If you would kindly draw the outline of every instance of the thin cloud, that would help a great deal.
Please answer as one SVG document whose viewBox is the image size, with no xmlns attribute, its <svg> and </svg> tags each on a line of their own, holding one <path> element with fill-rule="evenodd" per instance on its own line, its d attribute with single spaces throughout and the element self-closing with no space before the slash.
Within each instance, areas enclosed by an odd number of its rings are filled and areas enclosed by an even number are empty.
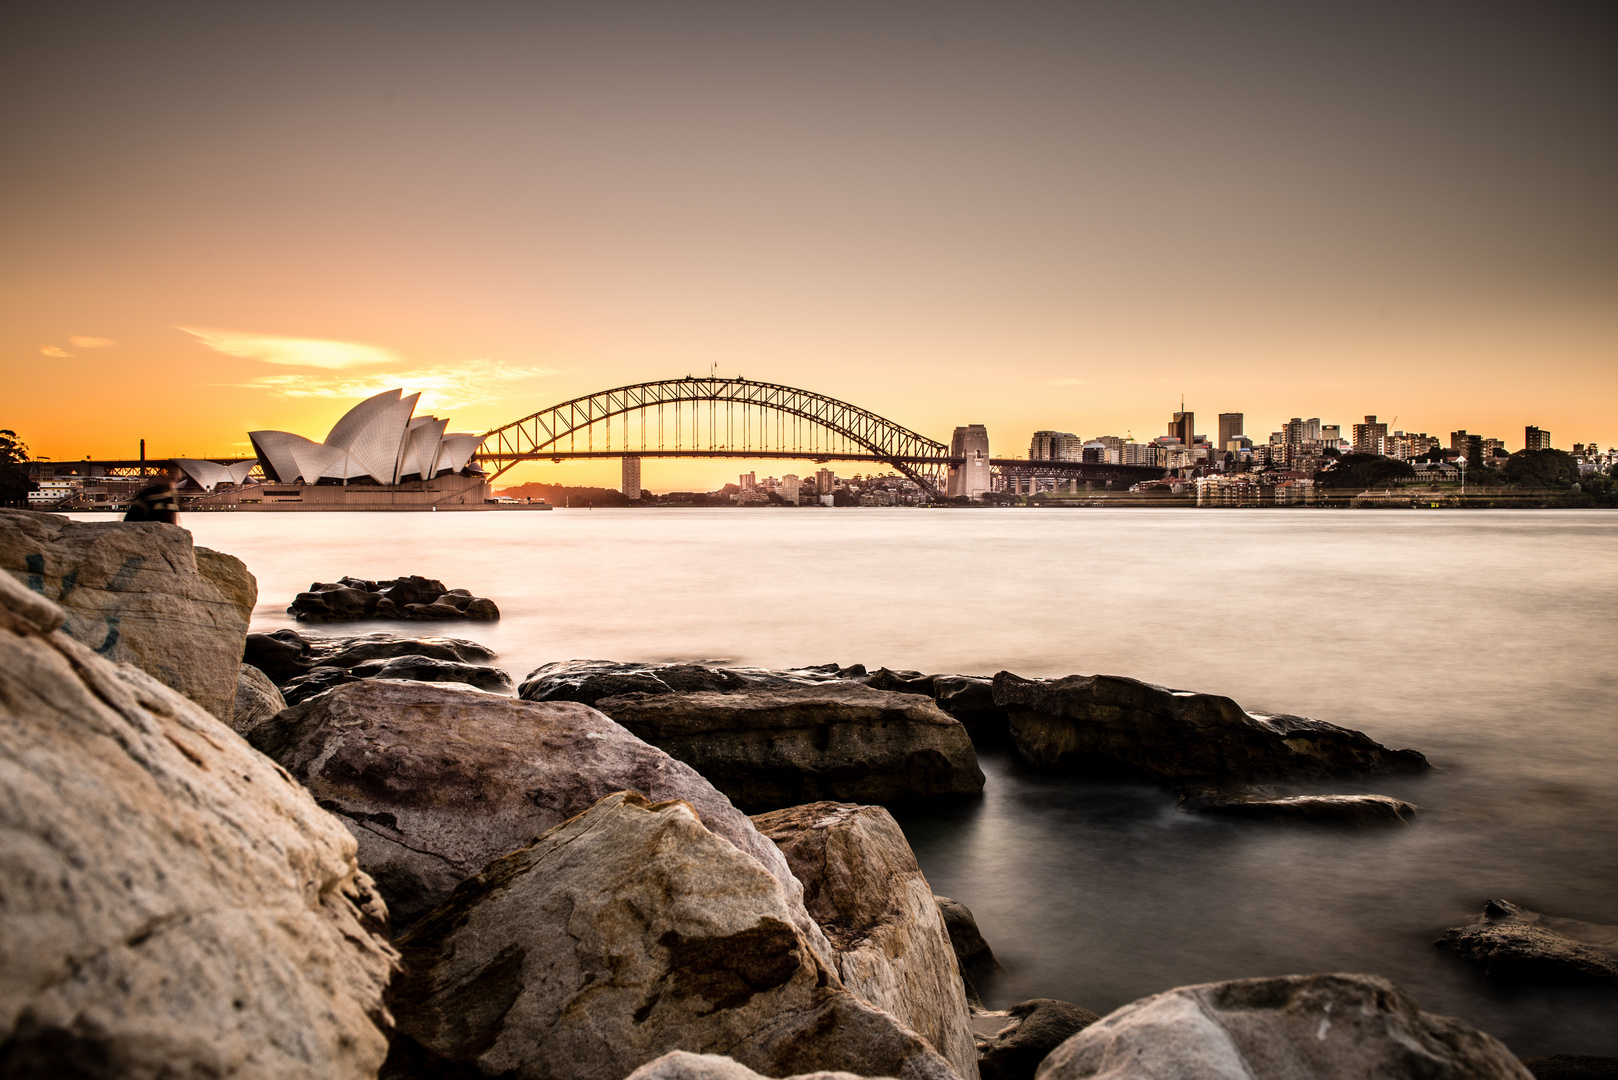
<svg viewBox="0 0 1618 1080">
<path fill-rule="evenodd" d="M 117 342 L 111 339 L 87 336 L 71 335 L 68 339 L 73 346 L 81 348 L 101 348 L 117 346 Z"/>
<path fill-rule="evenodd" d="M 41 354 L 48 357 L 56 357 L 60 358 L 71 357 L 75 355 L 60 348 L 55 346 L 45 346 L 40 349 Z"/>
<path fill-rule="evenodd" d="M 314 339 L 294 338 L 197 327 L 181 326 L 177 328 L 193 336 L 210 348 L 225 355 L 254 359 L 274 364 L 335 370 L 375 364 L 398 364 L 401 358 L 388 350 L 366 344 Z"/>
<path fill-rule="evenodd" d="M 413 369 L 396 369 L 355 375 L 291 374 L 266 375 L 239 385 L 265 391 L 278 397 L 305 398 L 362 399 L 393 388 L 402 388 L 408 393 L 423 392 L 419 408 L 446 410 L 499 402 L 509 399 L 515 384 L 556 374 L 554 369 L 539 367 L 510 367 L 488 360 L 473 360 L 465 363 Z"/>
</svg>

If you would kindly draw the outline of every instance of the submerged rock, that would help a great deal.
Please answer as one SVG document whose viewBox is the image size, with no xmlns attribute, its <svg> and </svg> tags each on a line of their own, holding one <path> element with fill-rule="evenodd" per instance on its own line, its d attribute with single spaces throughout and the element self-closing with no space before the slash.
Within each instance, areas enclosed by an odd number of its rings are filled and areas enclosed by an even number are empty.
<svg viewBox="0 0 1618 1080">
<path fill-rule="evenodd" d="M 972 913 L 965 904 L 947 897 L 935 896 L 934 898 L 955 953 L 969 1004 L 981 1004 L 980 988 L 993 974 L 1003 969 L 980 930 Z"/>
<path fill-rule="evenodd" d="M 389 993 L 399 1028 L 383 1076 L 477 1075 L 556 1080 L 616 1080 L 673 1049 L 722 1054 L 768 1077 L 815 1069 L 841 1069 L 923 1080 L 948 1080 L 954 1074 L 921 1037 L 845 990 L 798 929 L 780 882 L 752 858 L 706 829 L 690 806 L 680 801 L 656 803 L 624 791 L 607 797 L 524 847 L 490 864 L 398 940 L 406 972 Z"/>
<path fill-rule="evenodd" d="M 761 687 L 728 693 L 710 692 L 623 695 L 599 700 L 596 706 L 641 738 L 691 765 L 744 810 L 756 812 L 822 800 L 889 804 L 919 799 L 980 794 L 984 781 L 970 740 L 961 724 L 923 697 L 877 691 L 850 681 L 803 687 Z"/>
<path fill-rule="evenodd" d="M 228 724 L 232 718 L 244 639 L 257 594 L 256 581 L 237 558 L 193 545 L 191 534 L 178 526 L 159 523 L 81 522 L 41 512 L 0 509 L 0 568 L 19 583 L 59 604 L 67 615 L 64 632 L 109 661 L 131 663 Z"/>
<path fill-rule="evenodd" d="M 1038 1069 L 1038 1080 L 1153 1080 L 1164 1077 L 1197 1077 L 1203 1080 L 1289 1080 L 1305 1076 L 1321 1080 L 1435 1080 L 1531 1080 L 1531 1075 L 1503 1044 L 1461 1021 L 1424 1012 L 1402 991 L 1385 979 L 1370 975 L 1324 974 L 1233 981 L 1180 988 L 1132 1003 L 1098 1020 L 1056 1048 Z"/>
<path fill-rule="evenodd" d="M 287 704 L 280 691 L 264 672 L 251 665 L 243 663 L 239 667 L 238 683 L 231 724 L 234 730 L 244 735 L 262 722 L 286 708 Z"/>
<path fill-rule="evenodd" d="M 67 614 L 0 573 L 0 1071 L 9 1076 L 201 1077 L 264 1076 L 373 1077 L 385 1054 L 390 1023 L 381 995 L 396 965 L 393 950 L 378 933 L 387 912 L 354 862 L 355 842 L 300 786 L 201 707 L 132 666 L 110 663 L 55 629 Z"/>
<path fill-rule="evenodd" d="M 1100 1018 L 1094 1013 L 1077 1005 L 1053 999 L 1032 999 L 1014 1005 L 1003 1014 L 1008 1021 L 1005 1027 L 981 1042 L 980 1074 L 983 1080 L 1032 1080 L 1041 1062 L 1060 1044 Z"/>
<path fill-rule="evenodd" d="M 723 1055 L 695 1054 L 684 1051 L 671 1051 L 635 1070 L 626 1080 L 768 1080 L 759 1074 Z M 784 1080 L 891 1080 L 891 1078 L 869 1078 L 842 1071 L 797 1074 Z"/>
<path fill-rule="evenodd" d="M 964 987 L 943 918 L 901 829 L 885 808 L 822 801 L 754 816 L 754 824 L 783 851 L 794 875 L 803 883 L 805 906 L 832 944 L 837 971 L 847 989 L 927 1038 L 964 1080 L 976 1080 L 977 1054 L 970 1028 Z"/>
<path fill-rule="evenodd" d="M 1618 927 L 1543 915 L 1499 899 L 1488 901 L 1478 919 L 1469 926 L 1449 929 L 1435 944 L 1482 964 L 1486 975 L 1502 981 L 1565 984 L 1618 984 Z"/>
<path fill-rule="evenodd" d="M 1019 756 L 1034 766 L 1090 776 L 1178 784 L 1199 781 L 1239 781 L 1294 780 L 1418 771 L 1429 767 L 1424 756 L 1413 750 L 1390 750 L 1357 731 L 1302 717 L 1248 713 L 1228 697 L 1172 690 L 1117 676 L 1072 676 L 1051 680 L 1029 680 L 1003 671 L 993 678 L 994 701 L 1009 712 L 1011 736 Z"/>
<path fill-rule="evenodd" d="M 356 621 L 365 619 L 480 620 L 494 621 L 500 618 L 497 606 L 490 600 L 474 596 L 465 589 L 446 589 L 440 581 L 410 575 L 384 582 L 345 577 L 334 583 L 313 583 L 308 591 L 298 594 L 286 612 L 299 621 L 319 623 Z"/>
<path fill-rule="evenodd" d="M 1370 794 L 1348 795 L 1305 795 L 1283 796 L 1266 787 L 1229 788 L 1193 786 L 1179 791 L 1179 809 L 1191 812 L 1258 820 L 1344 825 L 1363 828 L 1409 824 L 1420 808 L 1411 803 L 1388 796 Z"/>
<path fill-rule="evenodd" d="M 253 730 L 249 741 L 284 767 L 352 830 L 358 841 L 360 865 L 373 875 L 398 924 L 405 926 L 447 898 L 455 886 L 494 859 L 524 845 L 613 792 L 631 790 L 653 799 L 681 799 L 693 806 L 708 828 L 757 860 L 780 880 L 801 928 L 829 960 L 831 950 L 801 905 L 802 889 L 779 850 L 734 806 L 691 768 L 638 739 L 595 710 L 573 703 L 532 703 L 451 685 L 359 680 L 295 706 Z"/>
</svg>

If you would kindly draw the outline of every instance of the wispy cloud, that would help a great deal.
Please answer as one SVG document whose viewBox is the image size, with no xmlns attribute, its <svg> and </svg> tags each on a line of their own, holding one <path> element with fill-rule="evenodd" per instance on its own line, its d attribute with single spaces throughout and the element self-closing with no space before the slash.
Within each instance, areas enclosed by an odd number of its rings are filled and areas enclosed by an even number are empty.
<svg viewBox="0 0 1618 1080">
<path fill-rule="evenodd" d="M 40 349 L 41 354 L 48 357 L 56 357 L 60 358 L 71 357 L 75 355 L 60 348 L 55 346 L 45 346 Z"/>
<path fill-rule="evenodd" d="M 193 336 L 210 348 L 225 355 L 254 359 L 274 364 L 335 370 L 377 364 L 397 364 L 402 361 L 396 354 L 379 347 L 358 343 L 286 337 L 198 327 L 181 326 L 177 328 Z"/>
<path fill-rule="evenodd" d="M 81 348 L 101 348 L 117 346 L 117 342 L 111 339 L 87 336 L 71 335 L 68 339 L 73 346 Z"/>
<path fill-rule="evenodd" d="M 394 388 L 402 388 L 408 393 L 422 391 L 420 409 L 451 409 L 499 402 L 508 398 L 519 383 L 556 374 L 554 369 L 530 366 L 513 367 L 480 358 L 460 364 L 407 369 L 394 368 L 361 374 L 342 375 L 289 373 L 263 376 L 241 385 L 262 390 L 280 397 L 360 399 Z"/>
</svg>

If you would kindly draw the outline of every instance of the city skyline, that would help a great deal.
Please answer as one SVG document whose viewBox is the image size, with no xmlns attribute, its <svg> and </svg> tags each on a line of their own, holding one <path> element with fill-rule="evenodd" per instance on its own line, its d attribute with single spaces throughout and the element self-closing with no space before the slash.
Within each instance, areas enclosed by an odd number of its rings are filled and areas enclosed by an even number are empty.
<svg viewBox="0 0 1618 1080">
<path fill-rule="evenodd" d="M 423 390 L 421 405 L 478 432 L 594 390 L 712 370 L 798 386 L 855 402 L 942 442 L 958 425 L 985 424 L 994 447 L 1024 447 L 1035 429 L 1155 437 L 1182 394 L 1210 437 L 1217 413 L 1242 411 L 1256 440 L 1297 414 L 1349 426 L 1368 413 L 1434 435 L 1464 428 L 1513 443 L 1528 423 L 1573 441 L 1618 442 L 1604 405 L 1618 390 L 1618 82 L 1604 17 L 1568 8 L 1363 6 L 1319 11 L 1254 0 L 1212 9 L 1183 0 L 1122 9 L 946 5 L 780 10 L 711 3 L 629 11 L 491 5 L 479 13 L 362 3 L 346 9 L 34 8 L 14 16 L 0 48 L 1 109 L 19 167 L 0 179 L 7 242 L 0 254 L 0 361 L 16 393 L 0 422 L 55 458 L 131 456 L 141 437 L 155 456 L 247 455 L 246 430 L 326 431 L 354 402 L 400 384 Z M 649 464 L 648 486 L 696 487 L 730 473 L 698 461 Z M 514 477 L 617 486 L 616 465 L 528 466 Z"/>
</svg>

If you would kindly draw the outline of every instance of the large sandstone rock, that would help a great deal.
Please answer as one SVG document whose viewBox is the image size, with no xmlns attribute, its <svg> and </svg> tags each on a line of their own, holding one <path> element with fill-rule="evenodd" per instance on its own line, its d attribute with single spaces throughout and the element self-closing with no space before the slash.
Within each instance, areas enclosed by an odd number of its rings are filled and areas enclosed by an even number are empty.
<svg viewBox="0 0 1618 1080">
<path fill-rule="evenodd" d="M 692 805 L 710 829 L 756 859 L 781 881 L 802 930 L 829 959 L 829 947 L 802 907 L 802 890 L 780 852 L 721 794 L 691 768 L 639 740 L 599 712 L 573 702 L 531 703 L 451 685 L 361 680 L 290 708 L 254 730 L 250 741 L 289 770 L 324 806 L 347 823 L 359 842 L 359 863 L 374 878 L 398 925 L 406 925 L 443 901 L 461 880 L 615 791 L 632 790 L 655 800 L 680 799 Z"/>
<path fill-rule="evenodd" d="M 54 514 L 0 509 L 0 570 L 62 606 L 68 617 L 63 631 L 109 661 L 130 663 L 191 699 L 227 724 L 231 722 L 245 635 L 256 599 L 257 583 L 238 558 L 193 546 L 191 534 L 178 526 L 156 523 L 76 522 Z"/>
<path fill-rule="evenodd" d="M 435 637 L 418 638 L 402 637 L 378 632 L 355 636 L 319 636 L 282 628 L 271 633 L 252 633 L 247 635 L 244 660 L 265 671 L 279 687 L 317 667 L 326 666 L 345 670 L 369 661 L 403 657 L 420 657 L 469 664 L 481 664 L 496 659 L 496 654 L 485 646 L 467 639 Z"/>
<path fill-rule="evenodd" d="M 1420 810 L 1413 804 L 1390 796 L 1370 794 L 1344 795 L 1280 795 L 1274 789 L 1262 786 L 1237 788 L 1194 786 L 1179 790 L 1179 808 L 1190 812 L 1265 821 L 1339 825 L 1361 828 L 1408 825 Z"/>
<path fill-rule="evenodd" d="M 830 682 L 820 686 L 754 688 L 728 693 L 706 692 L 625 695 L 600 699 L 596 706 L 644 740 L 687 762 L 746 811 L 757 812 L 826 799 L 886 805 L 924 798 L 978 795 L 985 783 L 970 739 L 962 725 L 922 696 L 876 691 L 852 682 Z"/>
<path fill-rule="evenodd" d="M 993 678 L 994 701 L 1009 712 L 1011 737 L 1020 757 L 1035 766 L 1086 775 L 1177 784 L 1199 781 L 1237 781 L 1294 780 L 1423 770 L 1429 767 L 1424 756 L 1413 750 L 1388 750 L 1360 732 L 1301 717 L 1249 713 L 1227 697 L 1172 690 L 1117 676 L 1073 676 L 1052 680 L 1029 680 L 1003 671 Z"/>
<path fill-rule="evenodd" d="M 456 1075 L 565 1080 L 616 1080 L 672 1049 L 721 1054 L 770 1077 L 821 1069 L 854 1070 L 915 1080 L 949 1080 L 952 1071 L 918 1035 L 844 989 L 794 925 L 794 911 L 778 881 L 756 861 L 708 830 L 684 802 L 653 803 L 624 791 L 608 797 L 525 847 L 492 863 L 398 940 L 406 971 L 390 993 L 400 1025 L 384 1076 Z"/>
<path fill-rule="evenodd" d="M 264 672 L 251 665 L 243 663 L 239 667 L 237 690 L 233 708 L 232 727 L 240 734 L 246 734 L 263 722 L 283 710 L 287 704 L 280 691 Z"/>
<path fill-rule="evenodd" d="M 1499 899 L 1489 901 L 1478 919 L 1469 926 L 1450 929 L 1435 944 L 1482 964 L 1486 975 L 1500 981 L 1564 984 L 1618 984 L 1618 927 L 1544 915 Z"/>
<path fill-rule="evenodd" d="M 882 807 L 820 802 L 759 815 L 753 819 L 761 832 L 779 846 L 804 889 L 804 905 L 832 943 L 837 971 L 846 988 L 926 1037 L 964 1080 L 977 1078 L 977 1052 L 970 1026 L 965 988 L 941 914 L 905 836 L 890 814 Z"/>
<path fill-rule="evenodd" d="M 1033 1080 L 1039 1066 L 1054 1049 L 1075 1034 L 1099 1019 L 1095 1013 L 1074 1004 L 1053 999 L 1032 999 L 1014 1005 L 1003 1013 L 1007 1023 L 981 1044 L 980 1069 L 982 1080 Z"/>
<path fill-rule="evenodd" d="M 1461 1021 L 1422 1012 L 1408 996 L 1385 979 L 1367 975 L 1330 974 L 1233 981 L 1180 988 L 1127 1005 L 1084 1029 L 1054 1050 L 1037 1070 L 1038 1080 L 1151 1080 L 1164 1077 L 1195 1077 L 1199 1080 L 1363 1080 L 1531 1080 L 1530 1074 L 1503 1044 Z"/>
<path fill-rule="evenodd" d="M 718 1055 L 696 1054 L 685 1051 L 672 1051 L 635 1070 L 626 1080 L 767 1080 L 759 1074 L 727 1057 Z M 873 1080 L 842 1071 L 819 1071 L 790 1077 L 785 1080 Z"/>
<path fill-rule="evenodd" d="M 131 666 L 111 664 L 53 627 L 66 615 L 0 573 L 0 1072 L 8 1076 L 113 1077 L 371 1077 L 384 1058 L 390 1022 L 382 1001 L 396 956 L 377 932 L 387 913 L 354 861 L 355 841 L 299 785 L 199 706 Z"/>
</svg>

